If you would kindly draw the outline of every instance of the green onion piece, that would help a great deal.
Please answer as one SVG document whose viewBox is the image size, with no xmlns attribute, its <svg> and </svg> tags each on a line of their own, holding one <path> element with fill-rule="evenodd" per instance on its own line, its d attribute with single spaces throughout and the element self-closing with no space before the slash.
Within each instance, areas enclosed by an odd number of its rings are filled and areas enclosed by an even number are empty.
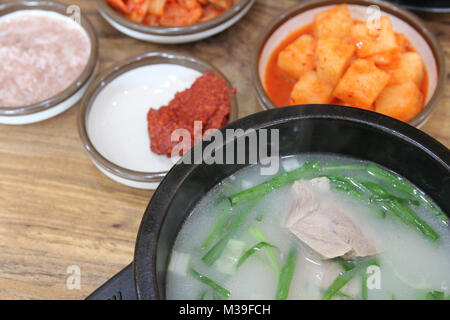
<svg viewBox="0 0 450 320">
<path fill-rule="evenodd" d="M 417 199 L 403 198 L 397 197 L 393 195 L 383 187 L 378 184 L 374 182 L 369 181 L 365 181 L 361 183 L 369 190 L 373 193 L 371 200 L 372 201 L 397 200 L 395 201 L 408 205 L 412 205 L 416 206 L 420 205 L 420 203 Z"/>
<path fill-rule="evenodd" d="M 321 170 L 324 171 L 329 171 L 346 170 L 352 170 L 350 171 L 357 170 L 366 170 L 367 168 L 366 166 L 356 165 L 340 165 L 336 166 L 330 166 L 322 167 Z"/>
<path fill-rule="evenodd" d="M 394 187 L 399 191 L 403 193 L 407 194 L 411 196 L 415 196 L 417 191 L 412 185 L 400 177 L 384 169 L 373 164 L 370 164 L 367 168 L 367 172 L 371 175 L 385 182 L 385 183 Z"/>
<path fill-rule="evenodd" d="M 383 206 L 380 207 L 375 209 L 374 208 L 374 212 L 377 217 L 381 218 L 385 218 L 386 216 L 386 212 L 387 210 L 383 208 Z"/>
<path fill-rule="evenodd" d="M 223 210 L 217 219 L 214 225 L 212 230 L 208 236 L 202 244 L 202 249 L 206 249 L 207 248 L 212 244 L 214 240 L 224 232 L 225 228 L 228 223 L 230 216 L 230 209 L 228 208 Z"/>
<path fill-rule="evenodd" d="M 345 298 L 349 300 L 355 300 L 355 298 L 342 292 L 343 291 L 338 291 L 335 295 L 336 297 L 340 297 Z M 320 290 L 321 294 L 323 295 L 325 292 L 325 290 L 321 289 Z"/>
<path fill-rule="evenodd" d="M 214 262 L 214 267 L 222 273 L 230 275 L 234 275 L 237 269 L 236 265 L 239 259 L 244 252 L 245 251 L 246 243 L 242 241 L 231 238 L 227 241 L 227 244 L 220 257 Z"/>
<path fill-rule="evenodd" d="M 226 201 L 226 202 L 230 203 L 230 201 L 228 197 L 233 194 L 238 192 L 239 191 L 238 188 L 237 188 L 227 181 L 226 180 L 221 183 L 224 190 L 224 194 L 219 197 L 215 200 L 215 206 L 219 206 L 222 202 Z"/>
<path fill-rule="evenodd" d="M 310 176 L 314 173 L 319 171 L 319 162 L 308 162 L 303 166 L 297 169 L 287 172 L 285 172 L 276 177 L 270 179 L 260 184 L 248 189 L 235 194 L 230 197 L 231 205 L 235 205 L 245 201 L 260 198 L 276 189 L 278 189 L 299 179 L 305 177 Z"/>
<path fill-rule="evenodd" d="M 217 292 L 213 292 L 213 300 L 224 300 L 224 297 L 223 297 L 219 294 Z"/>
<path fill-rule="evenodd" d="M 377 199 L 381 204 L 381 208 L 385 211 L 391 212 L 401 219 L 404 222 L 419 229 L 424 235 L 433 240 L 439 239 L 439 234 L 435 231 L 412 210 L 404 203 L 409 201 L 407 200 L 398 198 L 389 194 L 389 192 L 382 187 L 374 183 L 368 182 L 361 183 L 356 179 L 330 175 L 323 175 L 331 181 L 332 186 L 339 190 L 341 190 L 361 198 L 366 194 L 370 197 L 371 200 Z M 393 174 L 387 173 L 391 175 L 397 179 Z"/>
<path fill-rule="evenodd" d="M 339 275 L 325 292 L 325 293 L 322 298 L 324 300 L 329 300 L 334 297 L 336 293 L 344 287 L 350 280 L 356 276 L 358 269 L 352 269 L 350 270 L 345 272 Z"/>
<path fill-rule="evenodd" d="M 251 211 L 257 204 L 260 199 L 261 198 L 258 198 L 253 201 L 250 204 L 231 224 L 229 228 L 230 233 L 232 231 L 233 231 L 239 227 L 247 217 Z"/>
<path fill-rule="evenodd" d="M 371 175 L 383 181 L 387 184 L 392 186 L 398 191 L 406 195 L 414 197 L 416 199 L 433 211 L 433 212 L 443 223 L 448 224 L 449 218 L 435 205 L 426 198 L 423 193 L 407 181 L 400 177 L 392 173 L 373 164 L 370 164 L 367 168 L 367 172 Z"/>
<path fill-rule="evenodd" d="M 403 221 L 405 223 L 416 228 L 421 231 L 424 235 L 432 240 L 438 239 L 441 236 L 423 220 L 413 211 L 408 207 L 402 204 L 397 201 L 393 200 L 394 201 L 389 201 L 385 202 L 386 206 L 390 209 L 390 211 Z"/>
<path fill-rule="evenodd" d="M 344 177 L 337 173 L 333 174 L 335 175 L 326 174 L 321 176 L 328 178 L 332 187 L 337 190 L 342 191 L 353 197 L 364 201 L 369 200 L 373 197 L 373 192 L 365 185 L 354 178 Z M 383 206 L 377 203 L 376 207 L 373 211 L 376 216 L 381 218 L 385 218 L 387 209 L 383 208 Z"/>
<path fill-rule="evenodd" d="M 290 250 L 285 264 L 282 269 L 279 276 L 279 281 L 277 290 L 275 298 L 277 300 L 286 300 L 288 297 L 291 284 L 296 264 L 297 252 L 297 248 L 293 246 Z"/>
<path fill-rule="evenodd" d="M 240 213 L 238 217 L 232 222 L 228 228 L 228 233 L 223 236 L 201 259 L 206 265 L 211 266 L 222 254 L 234 230 L 238 228 L 243 222 L 258 202 L 259 199 L 256 199 Z"/>
<path fill-rule="evenodd" d="M 263 248 L 277 248 L 277 247 L 266 242 L 260 242 L 245 252 L 238 261 L 236 268 L 238 268 L 251 256 L 255 253 L 259 251 Z"/>
<path fill-rule="evenodd" d="M 277 259 L 276 258 L 271 247 L 264 247 L 265 252 L 268 257 L 272 267 L 276 274 L 279 275 L 280 270 Z M 258 241 L 262 242 L 266 242 L 266 239 L 259 228 L 256 226 L 250 226 L 248 229 L 251 235 Z"/>
<path fill-rule="evenodd" d="M 377 195 L 382 197 L 391 195 L 392 194 L 385 189 L 385 188 L 374 182 L 370 181 L 363 181 L 362 184 L 373 193 Z"/>
<path fill-rule="evenodd" d="M 322 298 L 324 300 L 329 300 L 333 298 L 346 284 L 356 276 L 366 272 L 367 267 L 371 265 L 378 265 L 378 263 L 375 259 L 371 259 L 371 260 L 360 263 L 353 268 L 340 274 L 329 287 L 325 292 Z"/>
<path fill-rule="evenodd" d="M 364 194 L 370 194 L 371 192 L 360 182 L 357 179 L 349 177 L 345 177 L 344 179 L 349 183 L 357 190 L 361 193 Z"/>
<path fill-rule="evenodd" d="M 267 213 L 267 211 L 265 211 L 263 212 L 256 217 L 256 219 L 258 222 L 262 222 L 262 221 Z"/>
<path fill-rule="evenodd" d="M 334 296 L 340 297 L 347 298 L 345 299 L 351 300 L 355 300 L 355 298 L 340 291 Z"/>
<path fill-rule="evenodd" d="M 433 291 L 428 293 L 427 293 L 425 297 L 425 300 L 445 300 L 445 293 L 440 291 Z"/>
<path fill-rule="evenodd" d="M 426 206 L 433 211 L 433 212 L 441 221 L 443 223 L 446 225 L 450 224 L 449 223 L 449 218 L 443 213 L 439 207 L 438 207 L 433 203 L 428 200 L 422 193 L 418 192 L 419 194 L 418 196 L 420 201 Z"/>
<path fill-rule="evenodd" d="M 348 271 L 354 268 L 355 267 L 355 263 L 354 261 L 346 260 L 342 259 L 344 258 L 338 257 L 336 258 L 333 259 L 333 260 L 340 264 L 344 271 Z"/>
<path fill-rule="evenodd" d="M 363 198 L 365 193 L 367 192 L 366 188 L 361 184 L 356 181 L 355 179 L 346 177 L 343 177 L 339 175 L 334 175 L 326 174 L 321 176 L 328 178 L 330 181 L 332 187 L 336 189 L 347 193 L 358 198 Z"/>
<path fill-rule="evenodd" d="M 199 295 L 199 299 L 197 300 L 205 300 L 207 293 L 206 289 L 205 291 L 204 291 Z"/>
<path fill-rule="evenodd" d="M 361 278 L 362 276 L 362 300 L 368 300 L 368 289 L 367 284 L 368 276 L 366 272 L 363 272 Z"/>
<path fill-rule="evenodd" d="M 410 199 L 400 198 L 392 195 L 382 196 L 374 195 L 376 196 L 371 197 L 370 201 L 373 203 L 388 201 L 396 201 L 404 205 L 411 205 L 418 206 L 420 205 L 419 201 L 418 201 L 414 199 Z"/>
<path fill-rule="evenodd" d="M 209 266 L 213 265 L 216 260 L 221 256 L 224 250 L 227 245 L 230 238 L 230 237 L 229 233 L 222 238 L 204 255 L 201 260 L 207 265 Z"/>
<path fill-rule="evenodd" d="M 221 296 L 225 298 L 229 297 L 231 293 L 226 289 L 221 286 L 211 279 L 206 276 L 201 274 L 195 270 L 194 269 L 190 269 L 190 273 L 198 280 L 211 288 Z"/>
</svg>

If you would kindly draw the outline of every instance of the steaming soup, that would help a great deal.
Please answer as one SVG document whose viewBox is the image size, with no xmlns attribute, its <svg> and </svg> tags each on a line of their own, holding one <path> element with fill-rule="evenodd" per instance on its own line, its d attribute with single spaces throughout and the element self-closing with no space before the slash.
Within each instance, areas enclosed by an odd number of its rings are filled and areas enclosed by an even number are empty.
<svg viewBox="0 0 450 320">
<path fill-rule="evenodd" d="M 427 196 L 405 179 L 375 164 L 337 156 L 310 154 L 283 158 L 279 172 L 273 176 L 260 176 L 260 166 L 251 166 L 222 181 L 199 203 L 185 222 L 175 242 L 168 269 L 166 293 L 167 299 L 445 299 L 450 292 L 450 236 L 447 217 Z"/>
</svg>

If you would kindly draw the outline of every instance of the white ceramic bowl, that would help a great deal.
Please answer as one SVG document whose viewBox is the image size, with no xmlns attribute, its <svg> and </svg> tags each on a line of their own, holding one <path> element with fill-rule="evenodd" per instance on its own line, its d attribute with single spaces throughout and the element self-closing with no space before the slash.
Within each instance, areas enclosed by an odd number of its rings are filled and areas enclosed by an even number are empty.
<svg viewBox="0 0 450 320">
<path fill-rule="evenodd" d="M 109 5 L 103 0 L 99 0 L 97 6 L 100 13 L 109 24 L 122 33 L 133 38 L 149 42 L 165 44 L 174 44 L 187 43 L 201 40 L 217 34 L 227 29 L 240 20 L 251 8 L 256 0 L 241 0 L 219 16 L 211 20 L 191 25 L 180 27 L 155 27 L 136 23 L 127 19 Z"/>
</svg>

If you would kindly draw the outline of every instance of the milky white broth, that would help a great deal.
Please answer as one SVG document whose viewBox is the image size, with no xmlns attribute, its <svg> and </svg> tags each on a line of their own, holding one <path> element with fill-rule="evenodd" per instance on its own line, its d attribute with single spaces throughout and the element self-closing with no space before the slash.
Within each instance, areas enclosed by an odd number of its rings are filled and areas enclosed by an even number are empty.
<svg viewBox="0 0 450 320">
<path fill-rule="evenodd" d="M 373 214 L 373 209 L 355 200 L 343 192 L 332 189 L 332 193 L 317 200 L 337 205 L 357 223 L 365 233 L 375 240 L 381 252 L 377 257 L 380 264 L 381 276 L 380 289 L 369 290 L 368 299 L 422 299 L 429 291 L 444 291 L 446 296 L 449 292 L 450 278 L 450 234 L 446 226 L 427 209 L 422 206 L 414 207 L 414 211 L 432 227 L 441 237 L 434 242 L 427 239 L 417 230 L 406 225 L 396 217 L 388 215 L 383 219 Z M 259 166 L 251 166 L 226 179 L 207 194 L 196 207 L 185 222 L 174 244 L 173 252 L 190 254 L 190 267 L 207 276 L 231 292 L 230 299 L 274 299 L 279 280 L 270 266 L 263 250 L 251 256 L 231 276 L 219 271 L 216 265 L 209 267 L 200 260 L 208 250 L 201 249 L 201 245 L 208 235 L 223 208 L 218 208 L 218 198 L 229 190 L 230 184 L 241 191 L 270 178 L 259 176 Z M 266 195 L 252 211 L 241 226 L 236 230 L 231 238 L 245 242 L 245 251 L 259 242 L 250 235 L 248 226 L 257 226 L 263 233 L 267 242 L 280 248 L 273 251 L 281 269 L 292 244 L 298 246 L 296 265 L 289 293 L 288 299 L 321 299 L 324 292 L 343 270 L 337 262 L 322 260 L 282 226 L 290 211 L 292 199 L 291 184 Z M 206 292 L 205 299 L 214 298 L 211 289 L 188 273 L 186 275 L 168 270 L 167 275 L 166 295 L 168 299 L 198 299 Z M 284 158 L 280 169 L 289 171 L 298 167 L 306 161 L 319 160 L 322 166 L 329 164 L 333 165 L 368 164 L 357 160 L 327 155 L 310 154 Z M 361 277 L 357 276 L 341 289 L 342 293 L 356 299 L 361 299 Z M 367 180 L 378 182 L 362 171 L 357 171 Z M 354 171 L 340 171 L 345 176 L 356 176 Z M 243 205 L 238 205 L 231 210 L 238 210 Z M 342 295 L 334 298 L 343 299 Z"/>
</svg>

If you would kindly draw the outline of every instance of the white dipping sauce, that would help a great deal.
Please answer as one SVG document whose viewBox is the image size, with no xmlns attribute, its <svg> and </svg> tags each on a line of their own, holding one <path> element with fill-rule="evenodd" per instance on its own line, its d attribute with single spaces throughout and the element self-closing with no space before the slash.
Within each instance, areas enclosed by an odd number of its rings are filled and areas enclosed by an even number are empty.
<svg viewBox="0 0 450 320">
<path fill-rule="evenodd" d="M 182 91 L 190 87 L 201 74 L 197 71 L 180 65 L 164 64 L 158 64 L 141 67 L 122 74 L 107 85 L 97 96 L 88 115 L 87 126 L 87 132 L 90 139 L 97 151 L 110 161 L 119 166 L 128 169 L 141 172 L 156 172 L 169 170 L 173 166 L 173 161 L 165 155 L 158 155 L 150 151 L 150 142 L 147 123 L 147 114 L 150 108 L 156 109 L 169 103 L 174 97 L 177 92 Z"/>
</svg>

